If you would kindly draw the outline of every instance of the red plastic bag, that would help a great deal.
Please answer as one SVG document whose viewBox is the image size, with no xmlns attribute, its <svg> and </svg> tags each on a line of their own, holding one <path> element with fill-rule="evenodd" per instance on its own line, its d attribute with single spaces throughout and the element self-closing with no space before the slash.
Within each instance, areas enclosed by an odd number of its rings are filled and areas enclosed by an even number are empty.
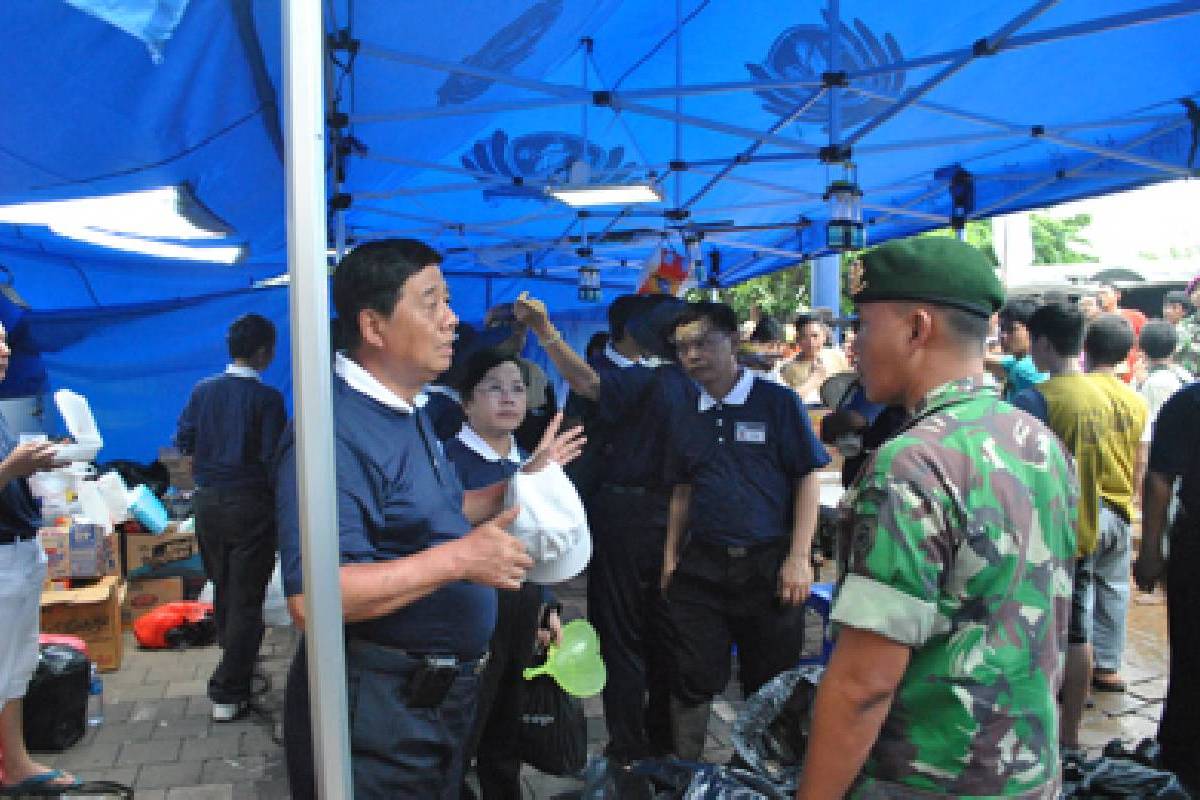
<svg viewBox="0 0 1200 800">
<path fill-rule="evenodd" d="M 189 646 L 201 646 L 215 642 L 215 623 L 213 619 L 213 608 L 211 604 L 192 601 L 164 603 L 133 622 L 134 637 L 143 648 L 162 649 Z"/>
</svg>

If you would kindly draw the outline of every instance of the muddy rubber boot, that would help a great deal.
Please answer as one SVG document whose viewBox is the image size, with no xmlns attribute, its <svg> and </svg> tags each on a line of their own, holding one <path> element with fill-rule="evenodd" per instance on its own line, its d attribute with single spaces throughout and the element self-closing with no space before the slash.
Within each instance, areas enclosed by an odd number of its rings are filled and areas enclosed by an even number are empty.
<svg viewBox="0 0 1200 800">
<path fill-rule="evenodd" d="M 675 748 L 675 753 L 680 759 L 688 761 L 700 761 L 704 749 L 711 702 L 706 702 L 695 705 L 687 705 L 672 696 L 670 703 L 671 725 Z"/>
</svg>

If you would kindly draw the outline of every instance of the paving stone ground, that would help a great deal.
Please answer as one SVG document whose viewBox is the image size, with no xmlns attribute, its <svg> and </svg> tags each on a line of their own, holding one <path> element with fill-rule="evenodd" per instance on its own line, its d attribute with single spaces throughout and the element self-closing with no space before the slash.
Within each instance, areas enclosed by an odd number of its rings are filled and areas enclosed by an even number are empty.
<svg viewBox="0 0 1200 800">
<path fill-rule="evenodd" d="M 290 628 L 270 628 L 261 651 L 261 670 L 271 684 L 260 705 L 265 713 L 222 725 L 210 721 L 211 705 L 205 695 L 205 683 L 219 656 L 216 647 L 178 651 L 142 651 L 128 635 L 122 669 L 104 676 L 105 722 L 64 753 L 40 756 L 47 764 L 68 769 L 84 779 L 114 781 L 134 787 L 138 800 L 272 800 L 289 797 L 279 738 L 284 677 L 298 638 Z M 1131 686 L 1126 695 L 1099 694 L 1085 717 L 1084 744 L 1096 752 L 1110 739 L 1120 738 L 1130 745 L 1155 732 L 1165 690 L 1166 664 L 1165 610 L 1160 597 L 1140 596 L 1132 605 L 1125 675 Z M 732 753 L 730 731 L 741 702 L 734 686 L 715 703 L 705 755 L 706 761 L 725 762 Z M 552 798 L 579 790 L 579 780 L 551 778 L 526 767 L 523 777 L 528 798 Z M 585 701 L 591 755 L 601 753 L 606 736 L 599 697 Z M 558 590 L 568 619 L 584 615 L 584 585 L 581 578 Z"/>
</svg>

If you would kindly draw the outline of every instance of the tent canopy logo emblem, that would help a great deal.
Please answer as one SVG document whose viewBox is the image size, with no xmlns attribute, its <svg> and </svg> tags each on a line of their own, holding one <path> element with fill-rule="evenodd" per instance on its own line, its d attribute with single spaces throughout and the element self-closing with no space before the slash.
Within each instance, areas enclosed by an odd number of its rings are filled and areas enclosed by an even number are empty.
<svg viewBox="0 0 1200 800">
<path fill-rule="evenodd" d="M 808 80 L 821 82 L 823 73 L 829 71 L 830 18 L 824 11 L 826 26 L 802 24 L 787 29 L 774 41 L 763 63 L 746 63 L 747 70 L 758 80 Z M 881 40 L 857 17 L 852 27 L 840 22 L 839 71 L 849 72 L 901 62 L 903 55 L 895 38 L 886 32 Z M 888 100 L 863 95 L 851 90 L 841 90 L 840 112 L 842 125 L 854 125 L 872 117 L 891 105 Z M 775 116 L 786 117 L 809 99 L 814 88 L 760 90 L 755 92 L 763 101 L 763 108 Z M 906 76 L 904 70 L 879 74 L 855 81 L 851 85 L 882 94 L 896 96 L 904 87 Z M 828 93 L 795 120 L 799 123 L 818 124 L 827 130 L 829 118 Z"/>
<path fill-rule="evenodd" d="M 460 158 L 464 168 L 481 174 L 476 177 L 486 186 L 483 192 L 485 198 L 549 200 L 542 187 L 549 182 L 566 183 L 570 165 L 573 161 L 583 158 L 584 143 L 581 136 L 564 132 L 538 132 L 521 135 L 512 140 L 503 130 L 496 130 L 491 136 L 477 141 L 469 151 Z M 586 158 L 593 181 L 597 183 L 618 183 L 631 181 L 639 174 L 634 163 L 624 161 L 625 149 L 621 145 L 608 149 L 589 141 Z M 510 179 L 519 178 L 533 185 L 519 185 Z M 493 178 L 508 179 L 505 183 Z"/>
<path fill-rule="evenodd" d="M 495 72 L 508 72 L 530 56 L 538 43 L 558 19 L 563 11 L 563 0 L 540 0 L 496 33 L 476 51 L 462 60 L 465 65 L 482 68 Z M 436 93 L 439 106 L 462 104 L 475 99 L 486 92 L 494 84 L 490 79 L 459 73 L 448 77 Z"/>
</svg>

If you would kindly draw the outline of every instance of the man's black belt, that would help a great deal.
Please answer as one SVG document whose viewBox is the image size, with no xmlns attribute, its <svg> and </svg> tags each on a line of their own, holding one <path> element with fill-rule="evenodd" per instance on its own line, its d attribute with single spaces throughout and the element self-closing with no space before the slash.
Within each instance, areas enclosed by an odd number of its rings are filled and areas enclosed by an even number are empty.
<svg viewBox="0 0 1200 800">
<path fill-rule="evenodd" d="M 698 548 L 710 553 L 720 554 L 732 559 L 742 558 L 775 548 L 779 548 L 787 544 L 787 540 L 782 539 L 748 545 L 726 545 L 697 541 L 693 539 L 689 546 Z"/>
<path fill-rule="evenodd" d="M 657 488 L 650 488 L 642 486 L 625 485 L 605 483 L 599 488 L 604 491 L 619 495 L 640 496 L 656 496 L 665 494 L 664 490 Z"/>
<path fill-rule="evenodd" d="M 488 661 L 490 654 L 486 652 L 481 656 L 473 659 L 465 659 L 453 654 L 416 652 L 406 649 L 359 638 L 349 638 L 346 643 L 347 650 L 359 657 L 386 671 L 401 671 L 435 663 L 440 664 L 460 674 L 481 674 Z"/>
<path fill-rule="evenodd" d="M 32 532 L 27 535 L 6 535 L 0 534 L 0 545 L 13 544 L 22 541 L 31 541 L 35 539 L 37 535 L 36 532 Z"/>
</svg>

